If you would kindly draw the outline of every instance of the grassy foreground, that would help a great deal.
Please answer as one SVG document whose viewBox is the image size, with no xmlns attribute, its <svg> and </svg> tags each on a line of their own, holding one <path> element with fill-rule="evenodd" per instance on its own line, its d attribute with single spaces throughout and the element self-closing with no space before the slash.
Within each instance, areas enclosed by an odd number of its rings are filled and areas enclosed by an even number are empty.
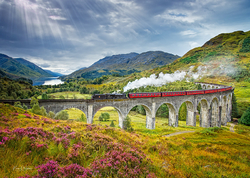
<svg viewBox="0 0 250 178">
<path fill-rule="evenodd" d="M 91 125 L 81 122 L 56 120 L 32 114 L 21 109 L 10 106 L 11 105 L 0 104 L 0 175 L 3 177 L 149 177 L 250 177 L 250 138 L 249 140 L 250 131 L 249 127 L 243 126 L 236 126 L 236 133 L 232 133 L 228 131 L 228 127 L 203 129 L 201 128 L 195 128 L 196 132 L 166 138 L 160 134 L 152 134 L 153 131 L 145 132 L 140 130 L 141 127 L 132 119 L 135 128 L 135 132 L 129 133 L 118 128 L 114 128 L 96 123 Z M 166 133 L 174 132 L 180 130 L 194 129 L 183 126 L 179 128 L 170 128 L 164 125 L 163 121 L 156 119 L 159 125 L 166 129 Z"/>
</svg>

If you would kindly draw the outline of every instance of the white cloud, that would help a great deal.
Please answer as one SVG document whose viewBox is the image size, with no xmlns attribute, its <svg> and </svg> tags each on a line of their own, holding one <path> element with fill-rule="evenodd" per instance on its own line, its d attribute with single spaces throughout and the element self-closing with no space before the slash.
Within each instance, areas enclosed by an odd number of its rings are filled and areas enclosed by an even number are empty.
<svg viewBox="0 0 250 178">
<path fill-rule="evenodd" d="M 55 20 L 68 20 L 66 18 L 59 16 L 49 16 L 50 19 Z"/>
<path fill-rule="evenodd" d="M 182 31 L 179 33 L 183 36 L 193 36 L 191 37 L 196 36 L 197 33 L 195 31 L 191 30 L 185 30 L 187 31 Z"/>
</svg>

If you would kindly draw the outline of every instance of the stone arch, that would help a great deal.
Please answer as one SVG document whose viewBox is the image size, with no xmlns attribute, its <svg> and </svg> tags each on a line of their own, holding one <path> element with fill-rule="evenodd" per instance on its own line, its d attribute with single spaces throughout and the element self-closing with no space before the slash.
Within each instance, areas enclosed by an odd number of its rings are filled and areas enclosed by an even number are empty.
<svg viewBox="0 0 250 178">
<path fill-rule="evenodd" d="M 222 98 L 222 104 L 221 108 L 222 106 L 221 111 L 221 123 L 222 125 L 226 125 L 227 123 L 227 111 L 228 109 L 227 98 L 228 97 L 224 96 Z"/>
<path fill-rule="evenodd" d="M 91 125 L 93 122 L 94 117 L 99 110 L 105 107 L 114 107 L 117 112 L 118 112 L 119 118 L 119 127 L 122 128 L 123 128 L 123 122 L 124 118 L 122 113 L 120 109 L 118 107 L 111 105 L 107 105 L 103 106 L 96 108 L 93 110 L 93 114 L 91 120 Z"/>
<path fill-rule="evenodd" d="M 206 89 L 206 85 L 203 85 L 202 89 Z"/>
<path fill-rule="evenodd" d="M 216 97 L 214 98 L 213 99 L 210 106 L 210 114 L 211 118 L 210 122 L 211 120 L 210 126 L 213 127 L 220 127 L 221 121 L 219 115 L 219 102 L 217 98 Z"/>
<path fill-rule="evenodd" d="M 210 127 L 209 116 L 209 108 L 208 101 L 205 99 L 201 99 L 200 102 L 199 101 L 201 107 L 200 112 L 200 127 Z"/>
<path fill-rule="evenodd" d="M 212 90 L 213 89 L 216 87 L 212 86 Z"/>
<path fill-rule="evenodd" d="M 150 129 L 154 129 L 155 127 L 155 115 L 154 117 L 151 110 L 146 104 L 138 103 L 132 106 L 133 107 L 128 108 L 128 112 L 123 116 L 125 116 L 124 119 L 126 118 L 128 114 L 131 110 L 132 108 L 138 105 L 144 106 L 142 107 L 145 109 L 146 113 L 146 128 Z M 120 124 L 120 119 L 119 122 Z"/>
</svg>

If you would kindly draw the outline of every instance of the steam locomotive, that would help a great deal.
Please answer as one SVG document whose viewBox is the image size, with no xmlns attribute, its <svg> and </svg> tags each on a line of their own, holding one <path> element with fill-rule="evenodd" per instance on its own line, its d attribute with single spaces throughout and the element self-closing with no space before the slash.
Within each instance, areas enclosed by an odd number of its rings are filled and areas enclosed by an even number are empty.
<svg viewBox="0 0 250 178">
<path fill-rule="evenodd" d="M 187 91 L 181 91 L 163 92 L 154 92 L 136 93 L 128 93 L 127 97 L 125 93 L 121 94 L 96 94 L 92 95 L 92 100 L 109 99 L 118 99 L 137 98 L 142 98 L 161 97 L 169 97 L 174 96 L 191 95 L 195 95 L 204 94 L 221 92 L 226 91 L 232 90 L 234 88 L 232 86 L 228 87 L 215 89 L 197 90 Z"/>
</svg>

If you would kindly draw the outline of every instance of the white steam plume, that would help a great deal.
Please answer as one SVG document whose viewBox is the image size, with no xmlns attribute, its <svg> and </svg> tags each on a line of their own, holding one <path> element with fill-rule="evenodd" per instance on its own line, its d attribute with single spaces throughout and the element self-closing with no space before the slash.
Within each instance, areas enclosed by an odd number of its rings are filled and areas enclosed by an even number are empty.
<svg viewBox="0 0 250 178">
<path fill-rule="evenodd" d="M 140 88 L 138 87 L 154 86 L 159 87 L 168 83 L 176 81 L 180 81 L 186 78 L 187 80 L 190 78 L 196 79 L 200 77 L 205 71 L 206 73 L 206 67 L 199 66 L 196 73 L 191 72 L 194 66 L 191 66 L 188 72 L 182 71 L 177 71 L 171 74 L 164 74 L 161 72 L 158 77 L 154 74 L 150 75 L 150 77 L 146 78 L 145 77 L 138 79 L 132 82 L 130 82 L 123 88 L 125 92 L 131 89 Z"/>
</svg>

